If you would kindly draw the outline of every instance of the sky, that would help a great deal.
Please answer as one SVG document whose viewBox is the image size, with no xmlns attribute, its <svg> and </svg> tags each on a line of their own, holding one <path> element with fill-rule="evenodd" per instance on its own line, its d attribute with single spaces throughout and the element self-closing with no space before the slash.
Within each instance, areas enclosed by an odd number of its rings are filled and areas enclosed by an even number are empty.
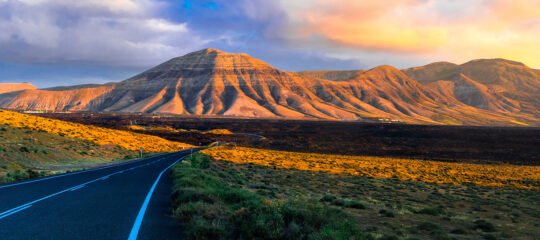
<svg viewBox="0 0 540 240">
<path fill-rule="evenodd" d="M 540 68 L 540 0 L 314 0 L 219 0 L 213 1 L 173 0 L 0 0 L 0 82 L 30 82 L 40 87 L 121 81 L 171 58 L 211 46 L 229 52 L 244 52 L 284 70 L 292 71 L 326 69 L 366 69 L 385 64 L 403 68 L 423 65 L 438 61 L 460 63 L 479 58 L 504 58 L 522 62 L 533 68 Z"/>
</svg>

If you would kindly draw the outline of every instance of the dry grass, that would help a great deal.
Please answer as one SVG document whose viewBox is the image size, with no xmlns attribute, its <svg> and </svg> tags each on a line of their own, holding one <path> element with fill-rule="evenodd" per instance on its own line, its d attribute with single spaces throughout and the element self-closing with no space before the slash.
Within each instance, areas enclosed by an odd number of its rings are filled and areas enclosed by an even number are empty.
<svg viewBox="0 0 540 240">
<path fill-rule="evenodd" d="M 239 147 L 232 148 L 225 146 L 202 151 L 217 160 L 224 160 L 239 164 L 248 163 L 276 168 L 318 171 L 333 174 L 343 174 L 357 176 L 365 176 L 382 179 L 388 179 L 393 178 L 401 180 L 443 184 L 452 184 L 459 185 L 471 183 L 481 186 L 497 187 L 508 186 L 540 189 L 540 166 L 490 165 L 485 165 L 461 163 L 454 163 L 420 160 L 414 160 L 394 158 L 359 156 L 330 155 L 324 154 L 302 153 Z"/>
<path fill-rule="evenodd" d="M 192 146 L 187 144 L 166 140 L 162 138 L 154 136 L 104 128 L 56 120 L 30 115 L 8 111 L 0 110 L 0 125 L 6 125 L 18 128 L 24 128 L 32 130 L 45 132 L 88 141 L 100 145 L 115 145 L 130 150 L 137 151 L 141 146 L 148 152 L 163 152 L 176 151 Z"/>
<path fill-rule="evenodd" d="M 254 230 L 256 224 L 266 226 L 265 230 L 274 230 L 276 226 L 268 223 L 265 213 L 272 212 L 278 217 L 282 211 L 271 211 L 257 212 L 257 207 L 250 203 L 262 203 L 268 206 L 279 205 L 288 202 L 301 202 L 298 213 L 302 215 L 308 214 L 317 216 L 319 212 L 315 209 L 305 209 L 303 206 L 318 202 L 326 207 L 342 211 L 346 216 L 335 222 L 346 222 L 360 228 L 366 236 L 359 239 L 537 239 L 540 233 L 540 210 L 537 206 L 540 199 L 540 190 L 508 187 L 500 188 L 471 185 L 451 185 L 366 177 L 343 174 L 332 174 L 321 172 L 279 168 L 250 164 L 237 164 L 226 161 L 215 161 L 195 153 L 196 161 L 189 159 L 173 167 L 175 215 L 189 225 L 184 228 L 191 232 L 195 232 L 199 229 L 219 235 L 207 239 L 225 239 L 239 223 L 219 228 L 227 223 L 227 217 L 241 212 L 239 220 L 247 224 L 249 230 Z M 240 196 L 254 196 L 247 204 L 234 198 L 228 203 L 220 200 L 220 196 L 236 195 L 250 191 Z M 352 239 L 333 234 L 325 239 Z M 242 211 L 234 211 L 240 207 Z M 233 211 L 228 211 L 232 205 Z"/>
<path fill-rule="evenodd" d="M 223 135 L 230 135 L 234 134 L 233 132 L 227 129 L 211 129 L 213 130 L 209 130 L 202 133 L 206 134 Z"/>
</svg>

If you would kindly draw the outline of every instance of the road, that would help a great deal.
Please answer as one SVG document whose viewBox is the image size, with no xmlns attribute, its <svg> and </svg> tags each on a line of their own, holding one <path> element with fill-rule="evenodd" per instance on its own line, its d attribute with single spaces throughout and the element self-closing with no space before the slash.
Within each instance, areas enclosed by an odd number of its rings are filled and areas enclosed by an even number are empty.
<svg viewBox="0 0 540 240">
<path fill-rule="evenodd" d="M 172 153 L 90 170 L 30 180 L 22 182 L 0 185 L 0 239 L 4 240 L 13 239 L 122 239 L 179 239 L 181 235 L 180 229 L 175 220 L 170 215 L 170 204 L 171 182 L 168 176 L 168 170 L 172 165 L 188 155 L 190 151 Z"/>
</svg>

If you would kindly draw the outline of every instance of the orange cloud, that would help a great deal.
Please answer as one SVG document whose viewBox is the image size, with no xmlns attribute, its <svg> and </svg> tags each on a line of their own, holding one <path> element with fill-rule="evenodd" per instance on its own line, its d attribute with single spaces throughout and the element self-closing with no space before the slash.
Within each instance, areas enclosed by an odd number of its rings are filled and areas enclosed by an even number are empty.
<svg viewBox="0 0 540 240">
<path fill-rule="evenodd" d="M 406 54 L 413 56 L 424 56 L 443 57 L 447 60 L 461 62 L 476 58 L 488 58 L 501 57 L 521 61 L 533 66 L 540 66 L 540 45 L 538 41 L 540 34 L 540 0 L 517 0 L 513 1 L 499 0 L 486 1 L 478 0 L 459 0 L 451 1 L 417 0 L 374 1 L 366 0 L 314 0 L 312 1 L 299 1 L 294 4 L 284 3 L 291 19 L 288 33 L 291 41 L 296 41 L 315 36 L 328 40 L 327 45 L 357 49 L 361 51 L 371 51 L 387 53 Z"/>
</svg>

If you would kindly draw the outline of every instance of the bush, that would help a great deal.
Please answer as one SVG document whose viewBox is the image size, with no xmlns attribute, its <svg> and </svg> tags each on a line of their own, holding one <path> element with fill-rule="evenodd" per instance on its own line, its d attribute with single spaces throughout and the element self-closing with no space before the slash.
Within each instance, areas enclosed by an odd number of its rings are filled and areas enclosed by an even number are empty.
<svg viewBox="0 0 540 240">
<path fill-rule="evenodd" d="M 417 212 L 417 213 L 422 214 L 437 216 L 441 215 L 445 213 L 444 209 L 441 207 L 437 207 L 435 208 L 425 208 L 418 211 Z"/>
<path fill-rule="evenodd" d="M 458 234 L 462 235 L 467 234 L 467 231 L 465 229 L 459 228 L 455 228 L 457 229 L 453 229 L 453 230 L 449 232 L 453 234 Z"/>
<path fill-rule="evenodd" d="M 210 158 L 209 156 L 199 153 L 195 153 L 197 154 L 192 155 L 187 161 L 191 162 L 192 167 L 197 168 L 205 169 L 209 168 L 211 159 Z"/>
<path fill-rule="evenodd" d="M 325 195 L 319 200 L 322 202 L 328 202 L 334 205 L 349 208 L 362 209 L 366 209 L 367 207 L 362 203 L 358 201 L 354 200 L 350 200 L 340 199 L 332 195 Z"/>
<path fill-rule="evenodd" d="M 17 181 L 22 180 L 30 178 L 29 177 L 28 173 L 25 171 L 15 170 L 17 171 L 8 172 L 5 178 L 7 182 L 13 181 Z"/>
<path fill-rule="evenodd" d="M 26 178 L 37 178 L 42 176 L 42 173 L 36 171 L 31 169 L 28 169 L 26 172 L 28 177 Z"/>
<path fill-rule="evenodd" d="M 367 207 L 362 203 L 358 201 L 352 200 L 348 201 L 346 201 L 345 206 L 345 207 L 349 208 L 360 209 L 366 209 Z"/>
<path fill-rule="evenodd" d="M 346 205 L 346 201 L 342 199 L 336 199 L 332 201 L 332 204 L 338 206 L 344 206 Z"/>
<path fill-rule="evenodd" d="M 487 235 L 483 235 L 483 238 L 486 240 L 496 240 L 497 239 L 494 235 L 486 234 Z"/>
<path fill-rule="evenodd" d="M 320 201 L 325 202 L 331 202 L 337 199 L 335 196 L 331 195 L 324 195 L 321 199 Z"/>
<path fill-rule="evenodd" d="M 484 232 L 495 232 L 496 230 L 495 226 L 491 223 L 485 220 L 479 219 L 481 220 L 478 220 L 474 221 L 474 224 L 473 229 L 476 230 L 478 229 Z"/>
<path fill-rule="evenodd" d="M 423 222 L 417 226 L 417 229 L 420 230 L 426 231 L 433 232 L 437 231 L 441 229 L 439 225 L 429 222 Z"/>
<path fill-rule="evenodd" d="M 28 147 L 24 146 L 23 146 L 19 148 L 19 151 L 22 152 L 29 153 L 30 151 Z"/>
<path fill-rule="evenodd" d="M 378 212 L 385 217 L 395 217 L 395 213 L 394 215 L 393 211 L 384 209 L 382 209 Z"/>
</svg>

